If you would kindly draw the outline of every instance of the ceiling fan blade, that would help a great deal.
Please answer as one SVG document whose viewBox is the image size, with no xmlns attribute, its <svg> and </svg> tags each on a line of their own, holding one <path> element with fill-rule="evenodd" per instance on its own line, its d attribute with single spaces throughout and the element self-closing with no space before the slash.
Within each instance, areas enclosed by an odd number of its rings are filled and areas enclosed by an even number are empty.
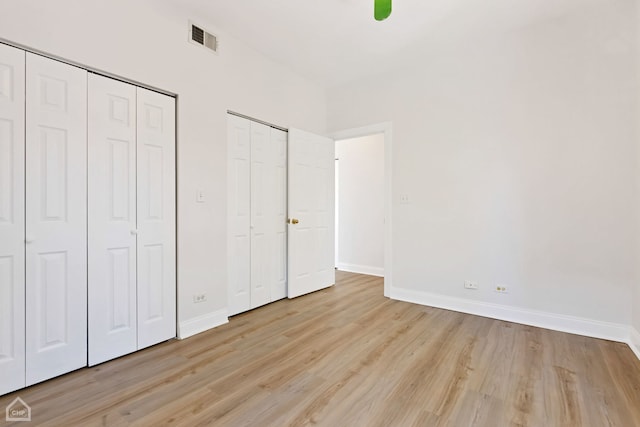
<svg viewBox="0 0 640 427">
<path fill-rule="evenodd" d="M 392 0 L 375 0 L 374 9 L 374 16 L 377 21 L 381 21 L 389 17 L 391 13 L 392 9 Z"/>
</svg>

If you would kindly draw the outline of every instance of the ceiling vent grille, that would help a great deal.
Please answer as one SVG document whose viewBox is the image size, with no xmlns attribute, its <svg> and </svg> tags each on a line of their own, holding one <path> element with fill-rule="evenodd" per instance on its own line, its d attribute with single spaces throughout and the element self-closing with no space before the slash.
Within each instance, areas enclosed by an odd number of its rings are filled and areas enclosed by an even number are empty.
<svg viewBox="0 0 640 427">
<path fill-rule="evenodd" d="M 216 53 L 218 52 L 218 40 L 217 36 L 206 31 L 199 26 L 189 21 L 189 40 L 191 43 L 199 45 L 208 49 Z"/>
</svg>

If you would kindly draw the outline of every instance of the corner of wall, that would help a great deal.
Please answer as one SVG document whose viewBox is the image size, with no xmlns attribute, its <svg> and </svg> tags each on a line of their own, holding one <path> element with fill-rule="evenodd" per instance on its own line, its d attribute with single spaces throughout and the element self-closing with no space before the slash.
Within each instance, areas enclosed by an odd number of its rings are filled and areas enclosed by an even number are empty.
<svg viewBox="0 0 640 427">
<path fill-rule="evenodd" d="M 384 277 L 384 268 L 376 267 L 372 266 L 360 265 L 346 263 L 342 263 L 338 262 L 337 265 L 337 269 L 343 271 L 360 274 L 375 276 L 380 277 Z"/>
<path fill-rule="evenodd" d="M 180 322 L 178 328 L 178 338 L 182 340 L 222 325 L 228 323 L 228 312 L 227 307 L 213 312 Z"/>
</svg>

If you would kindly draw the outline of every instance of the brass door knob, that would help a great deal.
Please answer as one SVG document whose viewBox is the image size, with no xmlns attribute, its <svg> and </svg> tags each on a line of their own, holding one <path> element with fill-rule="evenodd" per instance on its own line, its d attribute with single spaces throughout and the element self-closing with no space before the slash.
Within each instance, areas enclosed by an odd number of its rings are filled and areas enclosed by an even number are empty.
<svg viewBox="0 0 640 427">
<path fill-rule="evenodd" d="M 295 218 L 291 219 L 290 218 L 288 222 L 291 224 L 298 224 L 299 222 L 299 220 Z"/>
</svg>

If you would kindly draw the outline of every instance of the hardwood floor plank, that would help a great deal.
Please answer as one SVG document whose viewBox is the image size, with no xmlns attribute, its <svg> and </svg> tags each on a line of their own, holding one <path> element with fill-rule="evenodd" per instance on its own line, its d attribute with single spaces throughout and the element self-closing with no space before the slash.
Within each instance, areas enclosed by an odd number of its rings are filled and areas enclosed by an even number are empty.
<svg viewBox="0 0 640 427">
<path fill-rule="evenodd" d="M 640 362 L 626 345 L 385 299 L 381 278 L 337 272 L 337 286 L 292 300 L 282 300 L 231 318 L 230 323 L 183 341 L 170 341 L 92 368 L 83 369 L 0 398 L 0 409 L 19 396 L 32 406 L 33 425 L 68 426 L 294 426 L 545 426 L 640 426 Z"/>
</svg>

